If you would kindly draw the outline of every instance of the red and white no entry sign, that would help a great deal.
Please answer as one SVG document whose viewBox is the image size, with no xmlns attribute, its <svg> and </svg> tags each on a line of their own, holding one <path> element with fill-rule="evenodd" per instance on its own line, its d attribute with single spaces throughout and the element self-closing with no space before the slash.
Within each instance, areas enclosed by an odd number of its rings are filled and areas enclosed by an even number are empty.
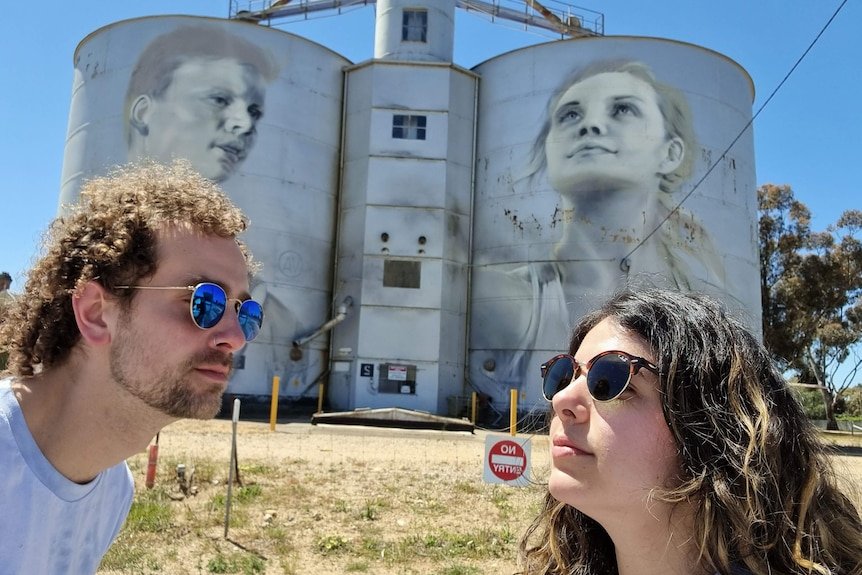
<svg viewBox="0 0 862 575">
<path fill-rule="evenodd" d="M 529 481 L 529 439 L 510 439 L 488 436 L 486 440 L 486 451 L 484 481 L 495 483 L 507 483 L 517 485 L 527 485 Z"/>
</svg>

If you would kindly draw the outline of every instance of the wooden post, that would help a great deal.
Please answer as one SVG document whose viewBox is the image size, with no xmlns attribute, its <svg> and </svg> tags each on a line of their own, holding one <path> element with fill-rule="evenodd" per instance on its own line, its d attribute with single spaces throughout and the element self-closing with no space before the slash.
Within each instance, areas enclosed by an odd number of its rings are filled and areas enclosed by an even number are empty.
<svg viewBox="0 0 862 575">
<path fill-rule="evenodd" d="M 517 399 L 518 391 L 515 389 L 510 389 L 510 395 L 511 399 L 510 402 L 511 406 L 510 417 L 510 436 L 516 436 L 517 420 Z"/>
<path fill-rule="evenodd" d="M 277 376 L 273 377 L 270 420 L 270 430 L 274 431 L 276 426 L 279 391 L 280 378 Z"/>
</svg>

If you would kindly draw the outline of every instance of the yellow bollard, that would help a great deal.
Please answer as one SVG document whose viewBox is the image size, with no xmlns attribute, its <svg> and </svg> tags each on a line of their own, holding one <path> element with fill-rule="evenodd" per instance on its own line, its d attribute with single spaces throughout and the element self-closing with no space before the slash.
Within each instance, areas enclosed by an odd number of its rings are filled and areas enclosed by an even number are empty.
<svg viewBox="0 0 862 575">
<path fill-rule="evenodd" d="M 323 404 L 324 390 L 324 385 L 321 381 L 318 388 L 318 400 L 317 413 L 321 413 L 323 412 L 322 408 Z"/>
<path fill-rule="evenodd" d="M 274 375 L 273 379 L 270 418 L 270 430 L 275 431 L 277 416 L 277 412 L 279 392 L 280 377 Z"/>
<path fill-rule="evenodd" d="M 473 391 L 471 395 L 471 418 L 470 420 L 472 424 L 476 425 L 477 415 L 477 392 Z"/>
<path fill-rule="evenodd" d="M 511 406 L 510 417 L 510 436 L 516 436 L 517 418 L 517 395 L 518 393 L 516 389 L 510 389 L 510 395 L 511 399 L 510 402 Z"/>
</svg>

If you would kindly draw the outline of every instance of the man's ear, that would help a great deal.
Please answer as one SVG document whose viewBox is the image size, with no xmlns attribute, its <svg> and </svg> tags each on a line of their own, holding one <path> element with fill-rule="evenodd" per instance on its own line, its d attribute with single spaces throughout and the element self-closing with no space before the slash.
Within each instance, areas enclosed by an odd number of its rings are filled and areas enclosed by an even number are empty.
<svg viewBox="0 0 862 575">
<path fill-rule="evenodd" d="M 72 295 L 72 305 L 77 325 L 83 340 L 93 346 L 105 345 L 110 343 L 112 338 L 112 331 L 118 311 L 118 304 L 105 288 L 95 281 L 89 281 Z"/>
<path fill-rule="evenodd" d="M 149 95 L 141 95 L 136 98 L 131 107 L 129 121 L 130 126 L 142 136 L 148 136 L 148 116 L 150 111 L 151 99 Z"/>
<path fill-rule="evenodd" d="M 685 146 L 681 138 L 675 137 L 666 142 L 666 150 L 665 157 L 661 162 L 659 166 L 658 173 L 665 175 L 673 172 L 680 166 L 684 158 L 685 152 Z"/>
</svg>

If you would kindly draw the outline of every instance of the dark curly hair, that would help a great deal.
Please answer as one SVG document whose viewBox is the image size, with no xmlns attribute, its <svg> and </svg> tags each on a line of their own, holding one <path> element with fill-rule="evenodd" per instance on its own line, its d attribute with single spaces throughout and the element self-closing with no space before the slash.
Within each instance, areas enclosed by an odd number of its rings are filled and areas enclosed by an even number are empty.
<svg viewBox="0 0 862 575">
<path fill-rule="evenodd" d="M 114 286 L 134 284 L 154 274 L 158 265 L 156 258 L 156 232 L 174 226 L 193 230 L 206 235 L 237 239 L 251 273 L 254 267 L 250 254 L 237 236 L 248 228 L 248 220 L 216 184 L 195 172 L 188 162 L 178 160 L 167 166 L 148 161 L 119 168 L 107 175 L 87 181 L 82 188 L 79 202 L 53 221 L 45 234 L 42 254 L 30 271 L 23 294 L 8 311 L 0 327 L 0 348 L 9 351 L 8 369 L 13 375 L 26 377 L 64 361 L 80 337 L 72 306 L 72 297 L 86 282 L 97 281 L 127 306 L 134 296 L 134 290 L 117 290 Z"/>
<path fill-rule="evenodd" d="M 682 475 L 680 484 L 654 490 L 653 499 L 672 503 L 692 502 L 695 508 L 693 537 L 705 571 L 725 575 L 748 571 L 756 575 L 787 574 L 862 575 L 862 519 L 850 499 L 839 490 L 826 449 L 763 345 L 717 302 L 707 296 L 652 288 L 623 291 L 580 321 L 573 333 L 569 353 L 575 355 L 588 331 L 608 317 L 626 331 L 644 338 L 650 345 L 660 372 L 663 413 L 677 448 Z M 614 543 L 599 523 L 547 493 L 540 513 L 520 542 L 523 573 L 530 575 L 617 574 Z"/>
</svg>

